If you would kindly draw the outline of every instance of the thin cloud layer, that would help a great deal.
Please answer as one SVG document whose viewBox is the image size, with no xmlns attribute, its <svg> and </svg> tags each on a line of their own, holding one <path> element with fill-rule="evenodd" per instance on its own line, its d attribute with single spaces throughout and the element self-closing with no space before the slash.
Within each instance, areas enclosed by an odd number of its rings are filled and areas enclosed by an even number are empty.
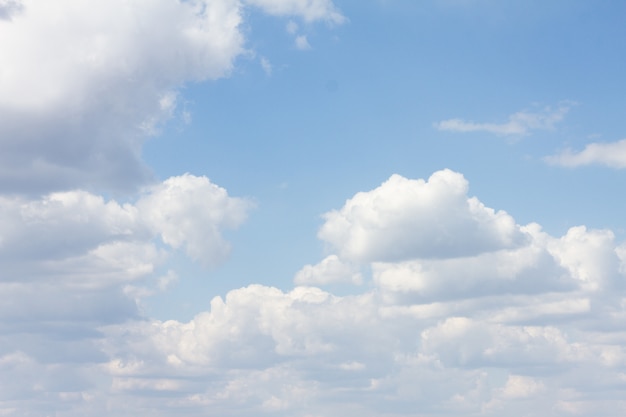
<svg viewBox="0 0 626 417">
<path fill-rule="evenodd" d="M 547 157 L 546 160 L 550 164 L 568 167 L 576 167 L 596 164 L 618 169 L 626 168 L 626 138 L 619 141 L 607 143 L 593 143 L 586 145 L 582 151 L 578 152 L 570 150 L 566 150 L 554 156 Z"/>
<path fill-rule="evenodd" d="M 553 130 L 557 123 L 561 122 L 570 109 L 571 104 L 561 104 L 555 109 L 547 107 L 540 112 L 521 111 L 510 115 L 507 122 L 503 123 L 478 123 L 461 119 L 451 119 L 445 120 L 435 123 L 435 126 L 438 130 L 462 133 L 473 132 L 484 132 L 502 136 L 525 136 L 529 134 L 534 130 Z"/>
<path fill-rule="evenodd" d="M 341 24 L 346 20 L 332 0 L 244 0 L 244 3 L 261 8 L 266 13 L 278 16 L 298 16 L 309 22 L 319 20 L 323 20 L 335 24 Z"/>
</svg>

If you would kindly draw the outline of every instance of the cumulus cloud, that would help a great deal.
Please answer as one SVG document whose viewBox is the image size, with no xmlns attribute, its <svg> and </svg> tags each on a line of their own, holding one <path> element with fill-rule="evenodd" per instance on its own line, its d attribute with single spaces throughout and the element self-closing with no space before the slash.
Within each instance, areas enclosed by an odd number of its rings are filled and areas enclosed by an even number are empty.
<svg viewBox="0 0 626 417">
<path fill-rule="evenodd" d="M 220 233 L 222 229 L 235 228 L 243 222 L 251 205 L 247 200 L 230 197 L 224 189 L 213 184 L 206 178 L 187 174 L 179 177 L 173 177 L 160 184 L 147 188 L 137 202 L 120 204 L 114 200 L 106 201 L 103 197 L 81 190 L 52 193 L 37 199 L 16 196 L 0 198 L 0 210 L 3 215 L 0 224 L 0 260 L 10 263 L 28 261 L 34 267 L 34 261 L 47 262 L 58 267 L 61 262 L 70 262 L 73 266 L 68 271 L 81 270 L 77 264 L 90 259 L 110 260 L 114 264 L 122 265 L 127 257 L 129 263 L 138 266 L 138 259 L 155 259 L 157 252 L 151 240 L 157 234 L 164 243 L 174 248 L 184 246 L 191 257 L 209 264 L 219 262 L 227 256 L 229 248 Z M 7 273 L 2 280 L 12 278 Z M 23 270 L 18 279 L 24 280 Z M 101 264 L 95 271 L 103 271 Z"/>
<path fill-rule="evenodd" d="M 230 0 L 178 2 L 160 0 L 149 4 L 141 1 L 94 1 L 87 3 L 74 0 L 51 3 L 26 0 L 20 3 L 21 11 L 11 19 L 0 22 L 0 116 L 3 122 L 0 128 L 0 189 L 12 191 L 63 189 L 86 185 L 128 190 L 149 178 L 150 173 L 140 160 L 141 144 L 163 120 L 171 117 L 176 106 L 176 89 L 186 81 L 220 78 L 230 73 L 235 58 L 243 51 L 243 37 L 240 32 L 241 14 L 239 3 Z"/>
<path fill-rule="evenodd" d="M 464 133 L 469 132 L 485 132 L 502 136 L 524 136 L 529 134 L 534 130 L 551 130 L 555 128 L 556 124 L 562 121 L 571 108 L 572 103 L 562 103 L 555 109 L 548 107 L 539 112 L 521 111 L 510 115 L 507 122 L 503 123 L 478 123 L 461 119 L 448 119 L 435 123 L 435 127 L 439 130 Z"/>
<path fill-rule="evenodd" d="M 142 315 L 138 299 L 165 289 L 178 276 L 174 270 L 164 271 L 171 248 L 184 247 L 189 256 L 211 265 L 222 262 L 228 254 L 229 244 L 221 237 L 222 230 L 236 227 L 244 220 L 250 205 L 246 200 L 230 197 L 225 190 L 210 183 L 208 179 L 187 174 L 148 188 L 136 202 L 120 203 L 83 191 L 58 192 L 31 199 L 22 196 L 0 197 L 0 347 L 0 356 L 5 355 L 8 361 L 17 361 L 5 375 L 31 379 L 30 384 L 37 384 L 38 374 L 48 375 L 39 390 L 41 394 L 67 391 L 81 398 L 81 390 L 91 386 L 90 377 L 84 380 L 74 374 L 94 374 L 84 366 L 104 361 L 106 357 L 96 343 L 103 337 L 98 327 L 112 324 L 120 325 L 130 319 L 139 319 Z M 21 396 L 33 387 L 26 385 L 5 390 L 0 382 L 0 391 Z M 63 364 L 59 371 L 50 372 L 51 364 Z M 0 394 L 0 410 L 9 398 Z M 49 404 L 54 407 L 62 404 L 56 396 Z M 20 368 L 21 364 L 27 364 L 32 373 Z M 27 396 L 34 400 L 39 397 L 32 392 Z M 20 407 L 16 414 L 26 415 Z M 63 377 L 54 377 L 61 372 Z"/>
<path fill-rule="evenodd" d="M 468 183 L 461 174 L 448 170 L 435 172 L 427 181 L 408 179 L 395 174 L 379 187 L 371 191 L 358 193 L 346 202 L 343 208 L 324 214 L 325 222 L 318 234 L 319 238 L 327 242 L 345 259 L 364 261 L 394 261 L 418 258 L 442 258 L 474 255 L 487 251 L 514 247 L 524 241 L 525 235 L 516 225 L 512 217 L 503 211 L 495 211 L 485 206 L 476 198 L 467 196 Z"/>
<path fill-rule="evenodd" d="M 95 0 L 88 3 L 78 0 L 62 0 L 54 3 L 28 0 L 0 2 L 0 160 L 0 191 L 34 193 L 89 187 L 128 192 L 149 181 L 152 175 L 141 159 L 141 148 L 146 138 L 157 133 L 163 123 L 173 117 L 188 118 L 177 107 L 178 91 L 186 82 L 215 79 L 229 75 L 238 56 L 245 52 L 245 38 L 240 28 L 244 14 L 241 2 L 234 0 L 153 1 Z M 279 1 L 251 0 L 245 4 L 258 7 L 267 13 L 300 17 L 308 21 L 324 20 L 338 24 L 344 19 L 331 1 Z"/>
<path fill-rule="evenodd" d="M 612 416 L 626 411 L 624 391 L 626 298 L 621 289 L 626 278 L 626 251 L 610 231 L 574 227 L 562 236 L 551 236 L 535 223 L 519 227 L 510 216 L 484 207 L 467 196 L 467 183 L 460 174 L 441 170 L 426 181 L 394 177 L 377 189 L 357 194 L 341 209 L 331 213 L 321 230 L 338 221 L 348 237 L 330 241 L 338 251 L 315 265 L 306 265 L 296 276 L 296 288 L 284 290 L 256 283 L 212 298 L 209 308 L 188 321 L 158 320 L 142 317 L 124 285 L 142 286 L 142 273 L 154 277 L 153 287 L 159 287 L 176 278 L 174 271 L 151 273 L 141 265 L 156 264 L 164 245 L 184 248 L 191 257 L 198 245 L 221 256 L 223 252 L 199 238 L 238 223 L 247 203 L 231 198 L 204 178 L 183 175 L 150 188 L 134 203 L 121 204 L 86 193 L 62 193 L 36 200 L 6 200 L 5 249 L 16 248 L 3 262 L 20 253 L 18 242 L 36 234 L 57 233 L 65 226 L 69 243 L 54 257 L 79 259 L 86 254 L 70 249 L 74 240 L 85 242 L 126 275 L 101 279 L 109 285 L 76 287 L 77 276 L 68 279 L 76 264 L 52 276 L 40 263 L 39 286 L 6 278 L 2 284 L 0 343 L 0 408 L 7 415 L 36 415 L 41 410 L 64 410 L 75 415 L 102 416 L 102 409 L 130 416 L 141 412 L 156 416 L 197 415 L 218 411 L 224 416 L 243 416 L 252 414 L 303 416 L 337 414 L 354 416 L 411 415 L 406 410 L 420 409 L 424 415 L 448 415 L 522 416 L 554 409 L 553 416 L 574 409 L 586 415 Z M 393 234 L 404 228 L 430 237 L 457 227 L 474 237 L 462 244 L 474 249 L 455 250 L 457 240 L 443 241 L 434 257 L 415 250 L 423 247 L 408 239 L 396 239 L 399 245 L 405 244 L 411 256 L 379 260 L 387 253 L 385 243 L 363 252 L 353 250 L 352 228 L 366 241 L 387 231 Z M 367 283 L 345 296 L 310 286 L 360 281 Z M 124 245 L 153 242 L 157 238 L 163 242 L 141 257 Z M 85 271 L 106 269 L 85 259 Z M 602 387 L 602 407 L 593 407 L 598 401 L 598 387 Z M 44 246 L 40 256 L 55 254 Z M 10 229 L 16 222 L 30 225 Z M 8 384 L 12 379 L 29 383 Z"/>
<path fill-rule="evenodd" d="M 626 138 L 619 141 L 608 143 L 593 143 L 586 145 L 582 151 L 578 152 L 570 150 L 566 150 L 556 155 L 547 157 L 546 160 L 550 164 L 568 167 L 574 167 L 597 164 L 619 169 L 626 168 Z"/>
<path fill-rule="evenodd" d="M 237 228 L 244 220 L 253 204 L 248 201 L 230 197 L 226 190 L 212 183 L 205 177 L 198 177 L 187 174 L 179 177 L 173 177 L 158 185 L 150 187 L 136 205 L 141 214 L 142 219 L 154 233 L 159 234 L 164 243 L 176 248 L 184 245 L 188 255 L 195 260 L 208 264 L 218 263 L 228 255 L 230 248 L 221 235 L 221 228 Z"/>
<path fill-rule="evenodd" d="M 294 282 L 299 285 L 316 285 L 320 286 L 335 283 L 345 282 L 359 285 L 363 282 L 363 278 L 360 272 L 358 272 L 354 265 L 341 261 L 337 255 L 330 255 L 319 263 L 315 265 L 306 265 L 295 275 Z"/>
</svg>

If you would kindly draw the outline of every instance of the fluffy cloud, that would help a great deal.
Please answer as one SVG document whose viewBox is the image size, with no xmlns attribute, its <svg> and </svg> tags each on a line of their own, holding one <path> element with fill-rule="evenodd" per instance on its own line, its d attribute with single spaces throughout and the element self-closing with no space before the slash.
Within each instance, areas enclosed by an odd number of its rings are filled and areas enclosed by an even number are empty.
<svg viewBox="0 0 626 417">
<path fill-rule="evenodd" d="M 74 0 L 64 0 L 53 5 L 47 2 L 25 0 L 8 4 L 12 19 L 0 21 L 0 116 L 3 121 L 0 131 L 0 189 L 19 192 L 69 188 L 85 185 L 110 187 L 114 189 L 131 189 L 149 177 L 149 172 L 140 159 L 141 143 L 162 121 L 172 116 L 176 105 L 176 89 L 186 81 L 218 78 L 228 74 L 236 57 L 243 51 L 243 37 L 239 31 L 241 19 L 238 2 L 229 0 L 184 2 L 160 0 L 155 2 L 133 1 L 94 1 L 87 3 Z"/>
<path fill-rule="evenodd" d="M 10 263 L 28 261 L 32 266 L 46 262 L 45 268 L 66 264 L 70 265 L 64 273 L 86 269 L 78 266 L 84 262 L 104 262 L 94 271 L 104 271 L 103 264 L 123 266 L 127 263 L 136 268 L 123 270 L 140 272 L 149 267 L 139 268 L 139 259 L 156 259 L 157 251 L 152 242 L 153 236 L 158 235 L 164 243 L 174 248 L 184 246 L 191 257 L 209 264 L 221 261 L 228 255 L 229 245 L 222 239 L 220 231 L 225 228 L 235 228 L 242 223 L 251 204 L 246 200 L 230 197 L 224 189 L 213 184 L 206 178 L 187 174 L 179 177 L 173 177 L 160 184 L 148 187 L 135 204 L 127 203 L 123 204 L 83 191 L 56 192 L 31 200 L 24 197 L 0 197 L 0 210 L 3 214 L 0 226 L 0 260 Z M 6 268 L 2 280 L 12 280 Z M 24 280 L 23 270 L 15 279 Z"/>
<path fill-rule="evenodd" d="M 140 0 L 96 0 L 86 3 L 79 0 L 61 0 L 54 3 L 31 0 L 13 0 L 0 3 L 0 139 L 0 191 L 34 193 L 83 187 L 131 191 L 151 178 L 151 172 L 140 159 L 141 147 L 146 138 L 156 132 L 164 121 L 177 115 L 178 89 L 187 82 L 219 78 L 229 75 L 238 56 L 245 52 L 245 40 L 240 28 L 243 14 L 241 2 L 234 0 L 148 1 Z M 250 5 L 258 6 L 267 13 L 300 16 L 308 21 L 323 20 L 340 23 L 343 19 L 331 1 L 249 1 Z"/>
<path fill-rule="evenodd" d="M 195 260 L 208 264 L 218 263 L 228 255 L 230 247 L 221 236 L 221 228 L 234 228 L 240 225 L 246 217 L 248 209 L 252 206 L 250 202 L 240 199 L 229 197 L 226 190 L 212 183 L 205 177 L 198 177 L 187 174 L 180 177 L 173 177 L 156 186 L 150 187 L 148 191 L 136 204 L 143 220 L 152 230 L 160 235 L 163 242 L 175 248 L 184 245 L 189 256 Z"/>
<path fill-rule="evenodd" d="M 557 155 L 551 156 L 546 158 L 547 162 L 555 165 L 559 165 L 569 167 L 575 167 L 587 165 L 597 164 L 619 169 L 626 168 L 626 138 L 620 141 L 609 143 L 593 143 L 586 145 L 582 151 L 578 152 L 567 150 Z"/>
<path fill-rule="evenodd" d="M 220 234 L 222 230 L 236 227 L 244 220 L 250 205 L 246 200 L 234 198 L 205 178 L 183 175 L 146 189 L 136 203 L 120 203 L 83 191 L 72 191 L 52 193 L 36 199 L 16 196 L 0 198 L 0 346 L 0 356 L 5 355 L 40 370 L 48 368 L 54 363 L 63 364 L 69 376 L 41 387 L 42 392 L 68 391 L 57 387 L 66 383 L 82 387 L 85 383 L 72 380 L 74 368 L 86 373 L 81 363 L 96 363 L 106 358 L 95 343 L 103 337 L 98 327 L 140 318 L 141 312 L 136 299 L 163 289 L 177 276 L 174 271 L 164 271 L 170 247 L 185 247 L 188 254 L 209 264 L 221 263 L 227 255 L 229 247 Z"/>
<path fill-rule="evenodd" d="M 306 265 L 295 275 L 294 280 L 295 284 L 302 285 L 316 285 L 321 286 L 329 284 L 345 282 L 355 284 L 362 284 L 363 278 L 361 274 L 354 265 L 341 261 L 337 255 L 330 255 L 319 263 L 315 265 Z"/>
<path fill-rule="evenodd" d="M 355 195 L 342 209 L 328 215 L 322 231 L 342 217 L 350 227 L 367 231 L 358 236 L 372 238 L 364 224 L 394 233 L 403 228 L 429 236 L 458 227 L 474 237 L 464 243 L 473 250 L 448 250 L 459 243 L 441 245 L 438 258 L 413 251 L 417 243 L 405 239 L 411 257 L 379 261 L 387 247 L 372 245 L 367 256 L 354 256 L 351 238 L 331 241 L 338 252 L 315 265 L 306 265 L 296 276 L 297 287 L 287 291 L 259 284 L 233 290 L 210 301 L 210 308 L 187 322 L 143 318 L 126 289 L 128 284 L 140 286 L 147 276 L 171 276 L 152 273 L 165 249 L 154 242 L 184 248 L 191 257 L 197 248 L 222 254 L 212 243 L 204 245 L 200 237 L 237 224 L 249 206 L 202 178 L 184 175 L 150 188 L 134 203 L 121 204 L 82 192 L 52 194 L 39 200 L 6 199 L 5 247 L 15 250 L 4 262 L 21 252 L 19 242 L 37 234 L 56 233 L 67 228 L 68 245 L 58 253 L 42 245 L 39 256 L 75 263 L 55 275 L 43 268 L 51 265 L 33 258 L 40 271 L 38 285 L 6 279 L 2 287 L 0 368 L 6 377 L 0 381 L 0 410 L 7 415 L 37 415 L 48 409 L 69 415 L 101 416 L 104 409 L 122 416 L 144 413 L 159 416 L 207 414 L 216 410 L 226 416 L 263 415 L 312 416 L 339 412 L 352 416 L 410 415 L 406 410 L 420 409 L 424 415 L 560 415 L 575 411 L 585 415 L 611 416 L 625 412 L 626 354 L 624 346 L 626 251 L 610 231 L 574 227 L 561 237 L 552 237 L 535 224 L 519 226 L 506 214 L 489 209 L 466 196 L 467 184 L 460 174 L 442 170 L 423 182 L 396 177 L 374 190 Z M 99 278 L 101 286 L 83 285 L 72 272 L 79 271 L 78 260 L 85 263 L 83 271 L 107 271 L 87 256 L 92 252 L 121 271 L 119 277 Z M 351 281 L 359 271 L 367 285 L 350 295 L 339 295 L 306 285 L 323 285 Z M 85 254 L 71 249 L 75 240 L 93 248 Z M 593 407 L 598 401 L 598 387 L 602 387 L 602 407 Z M 143 242 L 145 252 L 130 248 Z M 7 384 L 13 379 L 29 383 Z"/>
<path fill-rule="evenodd" d="M 411 180 L 395 174 L 379 187 L 372 191 L 359 193 L 347 201 L 341 209 L 327 213 L 324 217 L 326 221 L 319 232 L 319 237 L 338 250 L 339 255 L 347 259 L 362 261 L 393 261 L 420 258 L 444 258 L 473 255 L 488 251 L 514 247 L 525 241 L 525 236 L 508 214 L 502 211 L 497 212 L 484 206 L 478 199 L 467 197 L 468 183 L 462 175 L 449 170 L 443 170 L 433 174 L 428 180 Z"/>
<path fill-rule="evenodd" d="M 503 136 L 524 136 L 528 134 L 533 130 L 552 130 L 558 122 L 562 121 L 565 116 L 571 107 L 571 103 L 562 103 L 555 109 L 547 107 L 540 112 L 533 112 L 523 111 L 515 113 L 509 116 L 508 121 L 504 123 L 477 123 L 460 119 L 450 119 L 438 122 L 434 126 L 439 130 L 457 132 L 485 132 Z"/>
</svg>

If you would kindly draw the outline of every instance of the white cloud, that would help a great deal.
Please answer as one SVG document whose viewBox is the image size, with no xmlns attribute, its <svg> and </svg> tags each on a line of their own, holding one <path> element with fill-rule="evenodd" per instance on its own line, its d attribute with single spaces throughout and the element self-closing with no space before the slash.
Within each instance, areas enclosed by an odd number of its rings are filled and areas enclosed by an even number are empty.
<svg viewBox="0 0 626 417">
<path fill-rule="evenodd" d="M 260 59 L 260 63 L 263 70 L 268 76 L 272 75 L 273 69 L 271 62 L 265 57 L 261 57 Z"/>
<path fill-rule="evenodd" d="M 245 38 L 240 28 L 245 14 L 242 3 L 236 0 L 146 1 L 140 0 L 94 0 L 87 3 L 79 0 L 60 0 L 54 3 L 31 0 L 5 0 L 0 3 L 0 170 L 0 191 L 36 194 L 78 188 L 103 189 L 128 192 L 152 180 L 152 174 L 141 158 L 141 149 L 146 137 L 157 133 L 164 122 L 173 117 L 189 120 L 189 112 L 178 109 L 178 92 L 185 83 L 229 76 L 236 58 L 245 52 Z M 251 0 L 245 5 L 258 6 L 265 13 L 300 17 L 309 22 L 321 20 L 340 24 L 344 19 L 332 1 L 281 1 Z M 270 67 L 266 61 L 263 66 L 267 72 Z"/>
<path fill-rule="evenodd" d="M 163 242 L 175 248 L 184 246 L 188 255 L 195 260 L 208 264 L 215 264 L 221 261 L 228 255 L 230 248 L 221 235 L 221 228 L 237 228 L 245 219 L 248 211 L 252 206 L 250 201 L 229 197 L 226 190 L 212 183 L 207 178 L 184 174 L 186 175 L 171 178 L 158 185 L 150 187 L 136 205 L 144 222 L 156 233 L 160 235 Z"/>
<path fill-rule="evenodd" d="M 525 235 L 507 213 L 485 207 L 478 199 L 467 197 L 468 183 L 462 175 L 449 170 L 443 170 L 433 174 L 428 181 L 408 179 L 395 174 L 379 187 L 372 191 L 359 193 L 347 201 L 343 208 L 324 214 L 326 221 L 317 235 L 338 250 L 340 256 L 350 260 L 369 261 L 392 261 L 421 258 L 441 258 L 473 255 L 488 251 L 515 247 L 525 240 Z"/>
<path fill-rule="evenodd" d="M 100 260 L 109 265 L 128 263 L 137 266 L 143 255 L 135 259 L 133 254 L 154 253 L 147 258 L 155 259 L 156 252 L 151 242 L 153 236 L 159 235 L 164 243 L 174 248 L 184 247 L 192 258 L 210 264 L 218 263 L 226 257 L 230 248 L 221 235 L 221 230 L 238 227 L 243 221 L 252 204 L 246 200 L 230 197 L 224 189 L 213 184 L 206 178 L 186 174 L 147 188 L 135 204 L 127 203 L 123 204 L 83 191 L 55 192 L 33 200 L 22 197 L 0 197 L 0 211 L 2 215 L 0 222 L 0 260 L 11 263 L 15 261 L 44 262 L 58 267 L 60 262 L 72 264 L 66 272 L 84 270 L 78 264 Z M 103 272 L 103 264 L 93 270 Z"/>
<path fill-rule="evenodd" d="M 552 242 L 548 247 L 550 251 L 560 264 L 568 270 L 573 278 L 579 281 L 581 286 L 588 291 L 594 291 L 601 288 L 611 287 L 619 277 L 620 261 L 615 245 L 613 232 L 606 230 L 597 230 L 587 231 L 584 226 L 570 228 L 565 236 Z"/>
<path fill-rule="evenodd" d="M 344 282 L 359 285 L 363 282 L 363 277 L 353 265 L 343 262 L 335 255 L 330 255 L 319 263 L 315 265 L 306 265 L 294 276 L 294 283 L 298 285 L 316 285 L 321 286 L 336 283 Z"/>
<path fill-rule="evenodd" d="M 296 48 L 300 50 L 304 50 L 311 49 L 311 47 L 306 36 L 304 35 L 300 35 L 295 38 L 295 42 Z"/>
<path fill-rule="evenodd" d="M 98 327 L 141 317 L 138 300 L 165 288 L 178 278 L 174 270 L 164 271 L 170 247 L 184 247 L 189 255 L 203 262 L 213 265 L 224 260 L 229 247 L 222 237 L 221 230 L 236 227 L 243 221 L 250 206 L 247 201 L 227 196 L 226 191 L 212 184 L 205 177 L 187 175 L 168 179 L 162 184 L 148 188 L 137 202 L 123 204 L 83 191 L 57 192 L 33 199 L 17 196 L 0 198 L 0 344 L 0 355 L 24 353 L 41 372 L 52 363 L 64 364 L 58 372 L 68 374 L 57 382 L 48 384 L 42 390 L 50 392 L 67 391 L 56 386 L 67 382 L 74 387 L 85 385 L 74 374 L 74 369 L 79 369 L 81 374 L 88 372 L 82 364 L 102 361 L 105 357 L 95 342 L 102 337 Z M 4 399 L 0 394 L 0 409 Z"/>
<path fill-rule="evenodd" d="M 576 152 L 569 150 L 564 151 L 559 154 L 545 158 L 547 162 L 554 165 L 559 165 L 569 167 L 574 167 L 597 164 L 619 169 L 626 168 L 626 138 L 619 141 L 608 143 L 593 143 L 586 145 L 582 151 Z"/>
<path fill-rule="evenodd" d="M 55 3 L 26 0 L 19 3 L 20 11 L 9 20 L 0 21 L 0 117 L 3 121 L 0 127 L 0 189 L 23 192 L 68 188 L 84 185 L 131 189 L 151 175 L 139 157 L 142 142 L 160 122 L 171 116 L 175 108 L 174 93 L 185 81 L 220 78 L 230 73 L 234 60 L 243 50 L 243 37 L 239 30 L 241 10 L 238 2 L 231 0 L 181 2 L 161 0 L 148 3 L 138 0 L 89 1 L 63 0 Z M 10 2 L 3 6 L 4 12 L 16 10 L 18 3 Z"/>
<path fill-rule="evenodd" d="M 291 20 L 287 23 L 286 28 L 286 30 L 288 34 L 294 35 L 296 34 L 299 28 L 298 24 L 292 20 Z"/>
<path fill-rule="evenodd" d="M 355 271 L 373 267 L 372 279 L 354 295 L 340 295 L 303 285 L 286 291 L 258 284 L 236 289 L 211 300 L 210 308 L 187 322 L 142 319 L 132 298 L 143 281 L 127 271 L 124 279 L 110 279 L 108 286 L 77 288 L 67 285 L 69 273 L 80 269 L 74 265 L 54 276 L 39 274 L 40 284 L 8 281 L 2 284 L 0 339 L 0 408 L 21 415 L 64 407 L 75 415 L 102 416 L 102 409 L 128 416 L 143 412 L 165 417 L 187 413 L 201 415 L 216 410 L 227 417 L 257 414 L 303 416 L 336 414 L 374 417 L 418 409 L 425 415 L 510 415 L 515 417 L 577 407 L 588 415 L 610 416 L 626 411 L 622 398 L 626 380 L 621 375 L 626 364 L 624 321 L 626 302 L 619 288 L 624 279 L 626 252 L 609 231 L 573 228 L 560 238 L 548 235 L 538 225 L 518 226 L 510 218 L 506 222 L 522 239 L 512 246 L 498 244 L 471 251 L 444 251 L 446 257 L 377 262 L 373 255 L 353 262 L 340 255 L 330 255 L 318 264 L 305 266 L 295 278 L 299 284 L 328 284 L 353 280 Z M 4 202 L 10 214 L 0 230 L 10 230 L 3 251 L 31 234 L 68 230 L 69 243 L 94 233 L 93 244 L 102 259 L 124 272 L 156 260 L 124 245 L 152 241 L 158 233 L 165 242 L 182 248 L 197 245 L 212 251 L 197 240 L 208 223 L 224 227 L 238 224 L 239 216 L 229 217 L 240 200 L 226 201 L 225 192 L 202 178 L 185 175 L 146 190 L 135 204 L 118 204 L 87 193 L 65 193 L 32 201 Z M 402 225 L 419 235 L 433 223 L 433 208 L 455 208 L 437 221 L 440 227 L 476 222 L 471 246 L 493 233 L 496 212 L 477 205 L 478 211 L 469 210 L 466 180 L 452 171 L 439 171 L 427 182 L 398 178 L 350 200 L 343 209 L 354 226 L 366 221 L 393 232 Z M 154 289 L 165 286 L 177 276 L 165 271 L 151 275 Z M 348 239 L 335 241 L 339 253 L 354 254 L 340 246 L 353 244 Z M 30 232 L 20 235 L 21 227 L 10 229 L 16 223 L 29 222 Z M 599 387 L 603 387 L 602 407 L 593 409 Z M 415 224 L 416 213 L 431 221 Z M 135 286 L 128 294 L 121 291 L 127 284 Z M 384 189 L 396 180 L 401 187 Z M 449 223 L 454 215 L 465 220 Z M 98 271 L 104 268 L 84 261 Z"/>
<path fill-rule="evenodd" d="M 445 120 L 435 123 L 435 127 L 439 130 L 465 133 L 468 132 L 485 132 L 503 136 L 523 136 L 527 135 L 534 130 L 550 130 L 554 129 L 556 124 L 563 120 L 573 103 L 562 103 L 555 109 L 548 107 L 539 112 L 521 111 L 510 115 L 507 122 L 503 123 L 479 123 L 457 119 L 451 119 Z"/>
<path fill-rule="evenodd" d="M 282 415 L 301 417 L 340 415 L 366 417 L 423 415 L 542 415 L 576 411 L 591 416 L 625 415 L 626 363 L 626 298 L 622 292 L 626 271 L 626 244 L 616 242 L 613 232 L 575 227 L 559 238 L 548 235 L 537 225 L 518 226 L 509 214 L 485 207 L 477 198 L 467 196 L 468 184 L 461 174 L 444 169 L 425 181 L 394 176 L 376 189 L 356 194 L 340 209 L 327 213 L 319 235 L 335 252 L 315 265 L 305 265 L 295 276 L 296 288 L 283 290 L 258 284 L 231 290 L 188 321 L 150 319 L 141 309 L 140 300 L 184 278 L 167 261 L 173 250 L 213 266 L 225 260 L 230 248 L 222 233 L 243 223 L 252 203 L 231 196 L 208 179 L 187 174 L 144 187 L 134 200 L 118 201 L 102 197 L 96 189 L 133 187 L 149 176 L 138 155 L 145 136 L 155 134 L 165 119 L 178 116 L 179 87 L 187 81 L 226 77 L 244 48 L 241 5 L 235 0 L 150 1 L 0 0 L 0 190 L 16 191 L 0 195 L 0 415 L 27 417 L 47 415 L 81 416 Z M 244 2 L 272 14 L 337 23 L 345 20 L 330 0 L 251 0 Z M 554 126 L 567 110 L 518 114 L 502 125 L 456 124 L 457 128 L 517 135 Z M 347 296 L 308 286 L 364 282 Z"/>
<path fill-rule="evenodd" d="M 330 23 L 339 24 L 343 23 L 345 19 L 332 0 L 243 0 L 248 4 L 261 8 L 265 12 L 272 15 L 283 16 L 297 16 L 302 17 L 305 21 L 310 22 L 317 20 L 323 20 Z"/>
</svg>

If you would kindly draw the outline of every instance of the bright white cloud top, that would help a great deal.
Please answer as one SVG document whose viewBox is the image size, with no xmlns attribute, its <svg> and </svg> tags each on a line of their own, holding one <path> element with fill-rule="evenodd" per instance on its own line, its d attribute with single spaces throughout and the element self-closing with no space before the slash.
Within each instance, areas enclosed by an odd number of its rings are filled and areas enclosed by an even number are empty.
<svg viewBox="0 0 626 417">
<path fill-rule="evenodd" d="M 348 2 L 324 0 L 58 0 L 0 0 L 0 416 L 30 417 L 327 416 L 389 417 L 430 416 L 623 416 L 626 412 L 626 250 L 622 188 L 625 167 L 624 143 L 580 143 L 591 131 L 620 136 L 626 95 L 615 86 L 623 79 L 624 57 L 603 45 L 625 46 L 624 7 L 613 4 L 594 14 L 583 0 L 555 1 L 557 12 L 537 1 L 531 14 L 515 1 L 499 4 L 456 2 Z M 452 142 L 447 132 L 481 132 L 526 140 L 484 147 L 474 141 Z M 496 120 L 502 109 L 533 102 L 561 104 L 516 112 L 499 124 L 444 118 L 453 113 L 477 120 Z M 584 50 L 588 66 L 577 68 L 581 55 L 553 47 L 566 39 Z M 559 102 L 564 96 L 581 100 L 574 118 L 573 102 Z M 567 169 L 592 164 L 600 165 L 598 171 Z M 591 73 L 598 82 L 593 89 L 583 88 Z"/>
<path fill-rule="evenodd" d="M 446 170 L 434 173 L 428 180 L 411 180 L 395 175 L 378 188 L 366 193 L 360 193 L 348 200 L 342 209 L 325 214 L 326 221 L 318 236 L 336 248 L 344 258 L 363 261 L 391 261 L 415 258 L 443 258 L 472 255 L 491 250 L 502 249 L 515 246 L 523 241 L 524 237 L 515 227 L 513 219 L 504 212 L 494 212 L 475 198 L 467 198 L 468 183 L 461 174 Z"/>
</svg>

